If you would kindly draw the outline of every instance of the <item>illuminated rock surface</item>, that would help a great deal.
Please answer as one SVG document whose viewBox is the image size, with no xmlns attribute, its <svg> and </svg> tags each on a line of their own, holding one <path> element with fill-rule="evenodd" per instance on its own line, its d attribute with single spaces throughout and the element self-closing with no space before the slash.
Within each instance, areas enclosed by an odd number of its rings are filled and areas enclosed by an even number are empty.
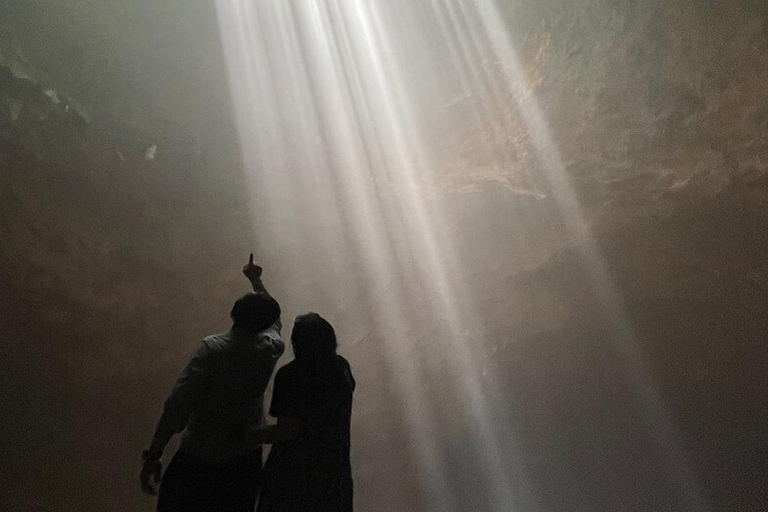
<svg viewBox="0 0 768 512">
<path fill-rule="evenodd" d="M 443 205 L 472 301 L 487 332 L 482 341 L 466 337 L 482 371 L 493 425 L 513 425 L 500 442 L 516 443 L 521 460 L 509 480 L 518 511 L 696 510 L 681 467 L 688 467 L 709 510 L 753 511 L 765 508 L 767 401 L 768 263 L 768 8 L 764 2 L 606 1 L 565 2 L 499 2 L 529 83 L 498 98 L 488 116 L 472 117 L 484 94 L 471 88 L 447 103 L 430 95 L 430 82 L 414 88 L 427 156 L 439 172 L 431 200 Z M 258 246 L 260 225 L 253 221 L 233 124 L 213 7 L 204 2 L 158 2 L 152 7 L 123 2 L 72 1 L 58 6 L 26 0 L 0 6 L 0 355 L 5 384 L 2 393 L 0 505 L 1 510 L 150 510 L 153 504 L 137 490 L 138 459 L 171 381 L 201 336 L 224 328 L 231 301 L 246 289 L 238 271 L 253 246 L 264 254 L 268 280 L 288 316 L 316 308 L 333 319 L 358 379 L 353 439 L 357 508 L 362 511 L 437 510 L 422 482 L 395 387 L 401 369 L 386 367 L 380 335 L 368 326 L 367 297 L 329 297 L 321 292 L 333 280 L 361 281 L 356 272 L 320 258 L 305 289 L 289 287 L 292 257 Z M 466 441 L 478 424 L 456 415 L 451 383 L 463 379 L 445 360 L 436 319 L 425 318 L 406 344 L 427 375 L 424 393 L 435 405 L 442 468 L 457 511 L 490 510 L 484 463 Z M 627 322 L 617 327 L 579 245 L 573 243 L 536 155 L 518 105 L 536 97 L 606 265 Z M 648 417 L 648 399 L 653 415 L 665 415 L 680 443 L 671 463 L 666 438 Z M 643 367 L 652 389 L 639 391 L 634 367 Z"/>
</svg>

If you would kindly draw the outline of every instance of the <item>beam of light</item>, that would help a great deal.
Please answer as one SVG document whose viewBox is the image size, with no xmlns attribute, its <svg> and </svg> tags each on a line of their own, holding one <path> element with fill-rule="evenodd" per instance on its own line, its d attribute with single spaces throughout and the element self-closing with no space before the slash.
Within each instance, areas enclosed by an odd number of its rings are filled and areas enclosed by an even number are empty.
<svg viewBox="0 0 768 512">
<path fill-rule="evenodd" d="M 257 2 L 220 0 L 217 5 L 245 165 L 252 170 L 260 234 L 294 255 L 285 258 L 296 268 L 291 285 L 299 288 L 312 279 L 305 251 L 318 250 L 332 260 L 334 251 L 358 263 L 375 307 L 375 320 L 384 340 L 389 364 L 400 372 L 397 390 L 406 414 L 405 419 L 422 472 L 423 487 L 437 511 L 455 510 L 450 488 L 443 475 L 445 460 L 436 443 L 438 429 L 423 370 L 412 357 L 411 343 L 403 342 L 419 330 L 419 319 L 427 314 L 442 320 L 448 362 L 463 379 L 455 385 L 457 410 L 466 416 L 465 421 L 476 430 L 468 441 L 480 458 L 487 480 L 490 510 L 510 510 L 513 500 L 503 448 L 489 422 L 491 416 L 467 341 L 469 322 L 455 298 L 460 290 L 457 265 L 439 213 L 427 204 L 421 182 L 432 172 L 423 154 L 405 88 L 377 6 L 360 0 L 287 2 L 281 0 Z M 428 310 L 415 316 L 409 306 Z"/>
<path fill-rule="evenodd" d="M 373 48 L 358 45 L 371 34 L 364 32 L 366 10 L 359 2 L 348 2 L 343 8 L 336 2 L 232 2 L 225 0 L 217 3 L 242 145 L 248 168 L 260 174 L 255 199 L 266 206 L 259 208 L 259 226 L 267 226 L 266 236 L 281 249 L 294 253 L 286 259 L 297 270 L 292 285 L 301 289 L 311 278 L 303 269 L 313 268 L 306 252 L 315 250 L 360 255 L 360 274 L 366 277 L 373 300 L 377 330 L 385 335 L 390 367 L 399 369 L 401 377 L 396 383 L 427 490 L 439 510 L 451 510 L 448 487 L 442 478 L 441 462 L 432 433 L 436 431 L 419 368 L 411 361 L 407 340 L 414 330 L 403 297 L 407 296 L 397 260 L 408 245 L 399 241 L 391 226 L 403 212 L 382 197 L 370 175 L 371 166 L 396 166 L 397 155 L 387 154 L 383 144 L 366 146 L 366 139 L 391 137 L 373 118 L 369 76 L 382 70 L 368 69 Z M 366 59 L 359 70 L 355 60 Z"/>
<path fill-rule="evenodd" d="M 568 179 L 562 158 L 535 97 L 527 96 L 519 104 L 547 182 L 566 222 L 574 244 L 579 248 L 591 281 L 612 328 L 613 338 L 622 357 L 629 377 L 633 385 L 646 421 L 657 436 L 659 447 L 665 452 L 670 468 L 670 474 L 686 510 L 708 512 L 709 507 L 680 445 L 680 437 L 657 386 L 646 370 L 623 299 L 611 280 L 604 260 L 592 235 L 575 193 Z M 495 0 L 455 0 L 461 4 L 462 13 L 467 19 L 478 18 L 473 37 L 475 44 L 483 37 L 487 40 L 500 63 L 510 88 L 516 92 L 527 88 L 527 80 L 509 34 L 503 24 Z"/>
<path fill-rule="evenodd" d="M 492 0 L 433 0 L 412 3 L 363 0 L 216 0 L 240 142 L 254 197 L 253 212 L 260 239 L 288 269 L 285 288 L 304 290 L 307 298 L 336 297 L 348 304 L 364 296 L 373 308 L 372 329 L 382 341 L 388 365 L 400 375 L 394 384 L 421 473 L 420 479 L 435 511 L 456 511 L 455 494 L 446 476 L 446 453 L 439 444 L 441 406 L 428 393 L 435 370 L 430 361 L 415 360 L 413 347 L 426 317 L 440 320 L 441 355 L 457 379 L 449 384 L 455 403 L 451 412 L 471 426 L 467 443 L 483 471 L 484 511 L 535 510 L 537 501 L 528 484 L 525 463 L 512 436 L 513 428 L 491 408 L 494 378 L 483 376 L 478 355 L 472 350 L 487 338 L 470 296 L 445 219 L 445 214 L 424 188 L 436 171 L 426 157 L 409 86 L 396 51 L 392 23 L 387 24 L 385 8 L 415 9 L 439 25 L 465 92 L 480 91 L 473 112 L 478 120 L 497 115 L 507 90 L 525 91 L 527 79 Z M 527 94 L 518 105 L 548 184 L 610 319 L 621 352 L 649 422 L 668 449 L 673 472 L 690 510 L 707 510 L 679 447 L 676 433 L 652 380 L 647 376 L 620 295 L 614 287 L 565 172 L 559 153 L 535 98 Z M 493 57 L 503 64 L 503 79 L 490 75 L 476 62 Z M 401 27 L 418 41 L 419 22 L 403 16 Z M 493 141 L 503 151 L 495 165 L 509 165 L 514 156 L 502 141 Z"/>
<path fill-rule="evenodd" d="M 478 342 L 483 335 L 476 323 L 472 325 L 474 332 L 468 333 L 467 304 L 457 304 L 456 297 L 466 296 L 461 286 L 460 270 L 453 258 L 455 252 L 441 222 L 442 214 L 430 208 L 424 200 L 424 193 L 419 190 L 419 177 L 428 174 L 431 170 L 421 150 L 423 146 L 409 113 L 414 111 L 414 106 L 410 104 L 400 76 L 396 73 L 385 74 L 385 69 L 395 69 L 393 53 L 378 14 L 373 8 L 370 16 L 361 16 L 366 47 L 374 49 L 369 55 L 374 68 L 374 75 L 385 107 L 382 113 L 393 136 L 389 153 L 397 157 L 402 181 L 405 185 L 405 205 L 413 215 L 410 246 L 416 248 L 421 256 L 420 273 L 429 294 L 438 298 L 434 314 L 445 320 L 447 327 L 444 339 L 450 344 L 451 360 L 464 380 L 457 390 L 457 402 L 466 404 L 469 423 L 475 426 L 474 435 L 469 441 L 480 458 L 486 472 L 490 510 L 510 510 L 515 502 L 511 492 L 510 469 L 503 462 L 505 450 L 514 446 L 509 429 L 504 432 L 507 443 L 503 446 L 498 439 L 498 434 L 490 424 L 491 414 L 478 375 L 477 363 L 473 358 L 468 341 Z"/>
<path fill-rule="evenodd" d="M 319 51 L 311 56 L 320 83 L 332 88 L 331 99 L 322 103 L 328 131 L 334 140 L 331 151 L 336 170 L 343 174 L 346 193 L 342 201 L 352 219 L 356 237 L 364 243 L 363 254 L 366 274 L 371 277 L 378 319 L 383 331 L 395 339 L 403 339 L 409 335 L 409 317 L 398 297 L 404 292 L 392 293 L 391 287 L 397 286 L 400 279 L 397 255 L 391 253 L 398 245 L 388 225 L 387 208 L 364 170 L 369 167 L 370 152 L 360 130 L 361 117 L 377 116 L 376 112 L 371 112 L 370 93 L 360 78 L 380 73 L 371 46 L 361 45 L 355 38 L 367 38 L 371 35 L 365 31 L 366 12 L 360 2 L 347 2 L 343 9 L 335 1 L 308 7 L 313 16 L 309 28 L 313 36 L 312 46 Z M 399 394 L 405 405 L 406 417 L 430 493 L 436 499 L 440 509 L 450 510 L 450 505 L 445 499 L 448 494 L 446 485 L 442 478 L 434 440 L 429 434 L 436 429 L 431 419 L 427 397 L 423 396 L 424 385 L 418 368 L 413 365 L 405 345 L 398 343 L 387 343 L 391 365 L 402 370 L 403 379 L 399 383 Z M 379 147 L 372 151 L 387 158 L 386 149 Z M 371 63 L 375 69 L 367 69 L 364 63 Z M 355 56 L 355 50 L 364 52 L 361 57 Z M 385 103 L 385 110 L 392 108 Z M 379 131 L 382 138 L 386 132 Z M 360 32 L 354 30 L 361 26 Z"/>
</svg>

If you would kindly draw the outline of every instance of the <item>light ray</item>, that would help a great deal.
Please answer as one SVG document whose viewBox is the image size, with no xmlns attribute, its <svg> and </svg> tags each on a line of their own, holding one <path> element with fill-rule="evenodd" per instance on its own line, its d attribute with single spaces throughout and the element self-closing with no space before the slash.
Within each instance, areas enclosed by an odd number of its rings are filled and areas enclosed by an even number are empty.
<svg viewBox="0 0 768 512">
<path fill-rule="evenodd" d="M 243 147 L 257 146 L 259 154 L 250 153 L 249 166 L 266 175 L 260 182 L 269 188 L 258 193 L 259 200 L 267 200 L 267 218 L 262 218 L 260 223 L 278 223 L 288 232 L 302 231 L 307 236 L 304 224 L 317 222 L 315 216 L 327 209 L 334 209 L 345 219 L 363 257 L 363 272 L 370 282 L 380 331 L 395 339 L 405 339 L 409 334 L 409 319 L 401 301 L 395 300 L 405 292 L 392 292 L 400 286 L 393 249 L 399 246 L 385 227 L 388 215 L 367 174 L 370 165 L 359 128 L 360 84 L 357 91 L 350 91 L 348 75 L 357 72 L 346 49 L 346 63 L 337 43 L 338 27 L 333 25 L 332 14 L 337 22 L 342 19 L 339 6 L 334 3 L 308 2 L 294 5 L 283 2 L 261 2 L 259 12 L 247 3 L 220 2 L 218 6 L 224 34 L 238 26 L 238 20 L 246 20 L 238 29 L 247 33 L 255 26 L 263 28 L 261 35 L 232 51 L 231 46 L 243 43 L 243 38 L 226 44 L 229 60 L 231 81 L 242 81 L 241 61 L 255 63 L 244 68 L 257 76 L 246 77 L 246 81 L 256 92 L 233 89 L 238 111 L 258 113 L 258 120 L 267 123 L 254 129 L 254 117 L 242 116 L 239 124 Z M 450 504 L 443 501 L 448 495 L 430 433 L 434 430 L 427 400 L 419 393 L 424 386 L 419 370 L 409 359 L 406 345 L 388 342 L 387 347 L 392 368 L 400 368 L 403 378 L 398 381 L 399 394 L 407 412 L 407 422 L 423 468 L 423 478 L 442 510 L 450 510 Z M 276 170 L 286 155 L 307 144 L 303 126 L 283 113 L 291 109 L 282 103 L 265 72 L 285 78 L 282 85 L 301 98 L 310 98 L 318 123 L 316 136 L 323 138 L 324 154 L 315 153 L 313 161 L 304 163 L 305 169 Z M 310 201 L 309 209 L 303 212 L 293 204 L 281 205 L 290 212 L 279 219 L 275 214 L 281 207 L 268 199 L 282 192 L 304 193 L 331 186 L 327 202 L 323 204 Z M 352 28 L 363 26 L 360 17 L 365 14 L 360 5 L 352 4 L 343 8 L 353 20 Z M 287 131 L 295 131 L 300 137 L 288 146 L 279 136 Z M 296 23 L 288 23 L 284 9 L 292 9 L 298 18 Z M 306 66 L 305 76 L 298 74 L 294 66 L 297 61 Z M 305 57 L 295 55 L 299 40 L 303 40 Z M 298 173 L 309 173 L 311 186 L 307 187 Z M 273 32 L 263 23 L 267 19 L 279 28 Z M 270 60 L 264 56 L 270 51 L 277 53 Z M 359 48 L 367 57 L 371 49 Z M 284 108 L 282 113 L 273 106 L 277 104 Z M 336 250 L 344 250 L 344 246 L 336 245 Z M 284 55 L 287 47 L 293 54 Z M 273 69 L 281 64 L 285 69 Z M 302 213 L 311 219 L 300 218 Z"/>
<path fill-rule="evenodd" d="M 471 95 L 475 119 L 496 119 L 506 129 L 512 122 L 502 110 L 507 93 L 522 98 L 518 106 L 552 194 L 558 204 L 575 245 L 580 248 L 595 289 L 606 308 L 629 373 L 651 425 L 670 447 L 670 462 L 691 510 L 707 510 L 677 443 L 677 435 L 652 380 L 646 375 L 621 298 L 613 286 L 572 187 L 567 179 L 560 154 L 534 96 L 524 94 L 527 84 L 519 60 L 493 1 L 435 0 L 419 4 L 363 0 L 217 0 L 217 9 L 226 56 L 239 137 L 254 196 L 254 213 L 260 236 L 291 270 L 285 287 L 305 291 L 308 298 L 342 297 L 348 302 L 362 296 L 371 303 L 373 324 L 391 371 L 399 373 L 394 386 L 405 415 L 405 423 L 421 472 L 421 484 L 436 511 L 460 510 L 446 472 L 446 452 L 438 442 L 445 405 L 434 403 L 428 391 L 435 372 L 431 362 L 413 359 L 413 334 L 421 331 L 425 317 L 439 326 L 441 355 L 456 379 L 448 384 L 456 404 L 449 410 L 471 427 L 467 443 L 481 470 L 486 497 L 483 511 L 535 510 L 537 498 L 529 483 L 525 464 L 506 419 L 492 413 L 494 378 L 481 376 L 480 360 L 472 345 L 486 345 L 487 336 L 470 296 L 443 208 L 431 198 L 427 187 L 437 179 L 436 170 L 425 153 L 414 102 L 388 12 L 393 16 L 419 8 L 417 19 L 404 16 L 398 24 L 416 45 L 429 46 L 420 34 L 420 23 L 438 23 L 465 93 Z M 502 153 L 493 165 L 511 165 L 515 156 L 503 141 L 494 138 L 485 151 Z M 502 76 L 491 73 L 477 62 L 493 57 L 502 64 Z M 335 276 L 334 280 L 317 278 L 318 265 Z M 355 268 L 355 281 L 343 269 Z M 432 67 L 425 65 L 424 76 L 430 76 Z"/>
<path fill-rule="evenodd" d="M 408 205 L 418 214 L 413 244 L 422 239 L 423 253 L 427 256 L 422 271 L 440 301 L 440 307 L 436 313 L 447 320 L 449 327 L 446 341 L 451 341 L 452 360 L 465 380 L 459 385 L 459 400 L 468 405 L 471 423 L 477 427 L 476 436 L 472 438 L 477 453 L 481 454 L 483 464 L 486 468 L 493 510 L 509 510 L 516 501 L 511 493 L 510 470 L 502 461 L 501 456 L 506 450 L 499 443 L 497 435 L 489 423 L 490 409 L 483 394 L 476 362 L 468 349 L 467 338 L 466 305 L 459 307 L 454 298 L 467 295 L 460 288 L 460 281 L 449 276 L 460 276 L 457 263 L 451 258 L 455 252 L 440 221 L 443 216 L 438 212 L 429 212 L 424 200 L 425 194 L 419 193 L 416 176 L 426 174 L 429 170 L 417 132 L 408 129 L 416 124 L 408 118 L 408 113 L 414 110 L 409 104 L 403 86 L 396 75 L 389 76 L 391 92 L 384 91 L 388 105 L 389 121 L 395 134 L 396 153 L 402 164 L 400 168 L 406 173 Z M 379 41 L 387 41 L 380 25 L 376 24 L 374 33 Z M 376 55 L 391 59 L 391 50 L 385 46 Z M 508 447 L 514 445 L 510 429 L 505 432 Z M 475 341 L 483 337 L 483 332 L 472 332 Z M 379 71 L 385 67 L 387 63 L 377 63 Z M 521 464 L 519 453 L 514 452 L 519 464 Z M 374 23 L 379 18 L 373 16 Z M 526 501 L 531 502 L 529 495 Z"/>
<path fill-rule="evenodd" d="M 596 293 L 602 304 L 612 327 L 615 342 L 620 352 L 649 426 L 658 434 L 660 448 L 665 451 L 677 489 L 686 506 L 686 510 L 709 511 L 708 506 L 695 476 L 692 472 L 680 445 L 680 438 L 657 387 L 648 374 L 634 336 L 632 326 L 621 296 L 612 282 L 574 191 L 569 182 L 562 159 L 535 97 L 530 96 L 520 103 L 520 108 L 554 197 L 558 203 L 575 245 L 580 249 Z M 497 57 L 500 61 L 510 87 L 520 90 L 526 87 L 527 79 L 494 0 L 480 0 L 471 4 L 475 7 Z M 466 5 L 467 0 L 459 0 Z"/>
</svg>

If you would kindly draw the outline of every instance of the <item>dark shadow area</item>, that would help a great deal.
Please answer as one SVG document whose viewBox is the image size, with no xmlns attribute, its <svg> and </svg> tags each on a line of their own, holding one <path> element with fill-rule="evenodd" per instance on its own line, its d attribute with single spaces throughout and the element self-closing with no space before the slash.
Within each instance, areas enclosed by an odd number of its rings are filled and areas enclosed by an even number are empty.
<svg viewBox="0 0 768 512">
<path fill-rule="evenodd" d="M 472 305 L 484 335 L 465 334 L 490 411 L 483 421 L 496 428 L 516 512 L 664 511 L 686 509 L 670 449 L 686 462 L 712 512 L 766 510 L 768 322 L 768 98 L 768 8 L 763 1 L 706 2 L 675 0 L 563 2 L 511 0 L 497 3 L 518 47 L 529 88 L 497 97 L 488 106 L 482 86 L 462 88 L 435 28 L 432 65 L 457 97 L 444 105 L 431 80 L 413 85 L 417 123 L 425 135 L 425 157 L 438 172 L 431 199 L 442 208 L 467 290 L 460 303 Z M 357 511 L 438 511 L 419 470 L 421 462 L 398 388 L 404 369 L 391 366 L 386 343 L 400 343 L 417 369 L 436 429 L 429 432 L 456 511 L 489 510 L 492 490 L 485 460 L 470 442 L 480 421 L 457 396 L 466 381 L 445 347 L 446 319 L 430 316 L 431 297 L 408 295 L 404 309 L 416 328 L 403 339 L 390 340 L 379 324 L 360 253 L 331 255 L 299 240 L 275 247 L 253 201 L 252 182 L 238 149 L 217 25 L 211 2 L 159 2 L 146 9 L 128 1 L 88 2 L 99 16 L 38 1 L 10 1 L 0 7 L 0 356 L 4 384 L 0 393 L 0 511 L 140 511 L 155 506 L 138 488 L 139 459 L 172 381 L 202 336 L 224 330 L 231 302 L 246 291 L 240 272 L 243 256 L 254 250 L 263 255 L 286 319 L 306 310 L 319 310 L 332 322 L 357 381 L 352 417 L 352 457 Z M 539 101 L 625 313 L 628 331 L 619 331 L 595 285 L 581 246 L 574 246 L 555 197 L 548 189 L 518 106 L 533 97 Z M 640 368 L 678 437 L 673 443 L 659 434 L 633 372 Z M 466 69 L 498 78 L 501 64 L 468 53 Z M 415 32 L 403 35 L 394 51 L 409 55 L 408 70 L 418 69 Z M 418 8 L 417 26 L 428 6 L 392 2 L 392 13 Z M 328 198 L 307 196 L 307 211 Z M 642 357 L 627 359 L 627 339 Z M 488 118 L 471 116 L 479 106 L 488 110 Z M 310 276 L 296 287 L 297 274 Z"/>
</svg>

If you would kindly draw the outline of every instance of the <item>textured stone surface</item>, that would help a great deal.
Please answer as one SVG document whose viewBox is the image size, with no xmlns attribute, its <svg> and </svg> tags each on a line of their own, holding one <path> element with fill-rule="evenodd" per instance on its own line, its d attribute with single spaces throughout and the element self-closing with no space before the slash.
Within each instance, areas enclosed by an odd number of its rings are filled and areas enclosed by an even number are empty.
<svg viewBox="0 0 768 512">
<path fill-rule="evenodd" d="M 527 86 L 499 99 L 494 115 L 472 119 L 472 110 L 485 99 L 475 90 L 448 104 L 424 101 L 419 112 L 441 180 L 437 199 L 445 207 L 472 299 L 489 334 L 476 350 L 493 408 L 491 422 L 514 425 L 505 441 L 516 442 L 531 486 L 518 510 L 685 510 L 687 506 L 657 422 L 661 412 L 678 431 L 679 450 L 712 510 L 752 511 L 766 508 L 765 457 L 768 277 L 768 130 L 768 9 L 763 1 L 573 1 L 499 2 L 528 79 Z M 256 245 L 237 155 L 231 155 L 229 109 L 209 8 L 162 1 L 148 11 L 136 2 L 76 2 L 68 3 L 7 2 L 1 26 L 13 26 L 13 40 L 0 35 L 0 355 L 5 384 L 2 391 L 0 510 L 151 510 L 152 502 L 137 494 L 137 455 L 146 442 L 165 391 L 200 336 L 224 328 L 229 302 L 244 290 L 238 274 L 241 257 Z M 332 312 L 360 381 L 354 418 L 356 487 L 359 510 L 434 510 L 423 495 L 400 404 L 394 390 L 399 369 L 387 369 L 363 299 L 342 301 L 317 294 L 312 307 Z M 475 425 L 453 420 L 455 371 L 440 350 L 439 325 L 427 318 L 421 331 L 413 334 L 413 358 L 428 370 L 427 389 L 444 428 L 434 434 L 444 448 L 444 469 L 456 495 L 456 510 L 484 510 L 483 467 L 464 442 Z M 596 267 L 591 246 L 575 245 L 522 119 L 519 105 L 537 100 L 592 230 L 602 266 Z M 288 315 L 300 312 L 304 290 L 283 289 L 290 254 L 267 262 Z M 320 274 L 308 289 L 320 288 L 333 262 L 318 262 Z M 210 52 L 182 56 L 179 40 Z M 145 161 L 145 150 L 157 142 L 157 158 Z M 493 77 L 501 62 L 482 62 Z M 183 81 L 196 85 L 179 95 Z M 658 408 L 648 414 L 649 396 Z"/>
</svg>

